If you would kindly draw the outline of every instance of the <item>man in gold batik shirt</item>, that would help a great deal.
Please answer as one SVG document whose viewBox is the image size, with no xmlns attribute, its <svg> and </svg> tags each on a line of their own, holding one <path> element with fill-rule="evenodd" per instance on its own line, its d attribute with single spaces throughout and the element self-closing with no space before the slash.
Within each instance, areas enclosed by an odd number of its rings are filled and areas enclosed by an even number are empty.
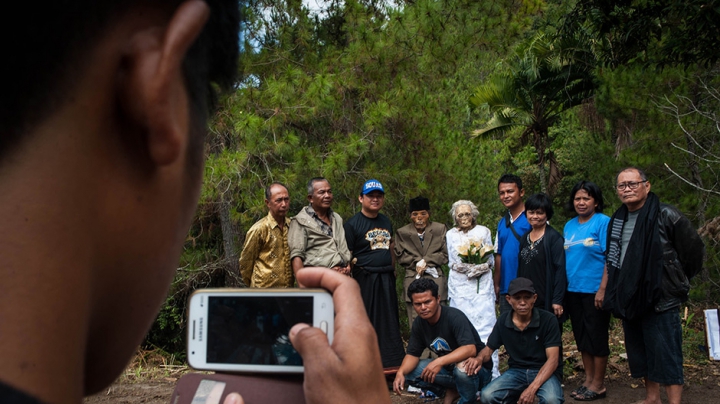
<svg viewBox="0 0 720 404">
<path fill-rule="evenodd" d="M 292 287 L 294 283 L 294 275 L 290 265 L 289 249 L 287 236 L 290 220 L 286 217 L 290 202 L 287 188 L 279 183 L 273 183 L 265 189 L 265 202 L 269 211 L 268 215 L 253 225 L 247 233 L 244 246 L 239 260 L 241 277 L 247 286 L 260 288 L 281 287 Z"/>
</svg>

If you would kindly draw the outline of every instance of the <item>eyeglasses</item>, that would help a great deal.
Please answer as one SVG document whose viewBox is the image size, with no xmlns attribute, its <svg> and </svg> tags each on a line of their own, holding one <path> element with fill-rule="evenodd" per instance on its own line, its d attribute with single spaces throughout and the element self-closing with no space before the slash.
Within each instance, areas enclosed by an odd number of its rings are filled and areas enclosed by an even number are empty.
<svg viewBox="0 0 720 404">
<path fill-rule="evenodd" d="M 647 182 L 649 181 L 645 180 L 642 180 L 644 181 L 636 182 L 632 182 L 618 183 L 616 186 L 617 190 L 622 191 L 629 187 L 630 190 L 634 190 L 638 188 L 640 184 Z"/>
<path fill-rule="evenodd" d="M 455 216 L 458 218 L 472 217 L 472 213 L 459 213 Z"/>
</svg>

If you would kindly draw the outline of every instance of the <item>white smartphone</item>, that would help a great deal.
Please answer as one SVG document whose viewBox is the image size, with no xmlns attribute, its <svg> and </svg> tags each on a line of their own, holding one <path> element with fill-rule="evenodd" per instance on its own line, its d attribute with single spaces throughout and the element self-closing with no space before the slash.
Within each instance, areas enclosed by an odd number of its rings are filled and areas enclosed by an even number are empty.
<svg viewBox="0 0 720 404">
<path fill-rule="evenodd" d="M 306 323 L 322 329 L 332 344 L 334 325 L 334 308 L 331 294 L 323 289 L 246 289 L 201 289 L 194 292 L 189 299 L 188 316 L 188 364 L 195 369 L 231 372 L 303 373 L 302 359 L 289 340 L 289 329 L 297 323 Z"/>
</svg>

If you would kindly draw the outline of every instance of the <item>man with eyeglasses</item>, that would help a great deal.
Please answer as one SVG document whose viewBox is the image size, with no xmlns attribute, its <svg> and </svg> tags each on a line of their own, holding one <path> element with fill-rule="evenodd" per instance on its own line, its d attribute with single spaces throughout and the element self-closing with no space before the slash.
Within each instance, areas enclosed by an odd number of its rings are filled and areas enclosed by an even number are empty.
<svg viewBox="0 0 720 404">
<path fill-rule="evenodd" d="M 680 404 L 683 384 L 682 332 L 679 314 L 679 306 L 688 299 L 689 279 L 701 270 L 704 253 L 704 244 L 688 219 L 674 207 L 660 202 L 657 196 L 650 191 L 651 185 L 643 171 L 634 167 L 621 170 L 616 179 L 616 190 L 623 205 L 614 213 L 608 228 L 606 269 L 600 289 L 607 291 L 598 303 L 623 320 L 626 350 L 632 377 L 645 379 L 646 393 L 645 404 L 660 404 L 660 384 L 665 385 L 669 404 Z"/>
<path fill-rule="evenodd" d="M 395 283 L 395 260 L 392 224 L 386 216 L 380 213 L 385 201 L 385 191 L 381 183 L 375 179 L 370 179 L 364 183 L 358 199 L 361 204 L 361 210 L 347 221 L 344 225 L 347 246 L 356 262 L 351 272 L 354 279 L 358 282 L 367 313 L 376 331 L 383 367 L 388 368 L 398 367 L 402 363 L 405 353 L 400 333 L 397 295 Z"/>
</svg>

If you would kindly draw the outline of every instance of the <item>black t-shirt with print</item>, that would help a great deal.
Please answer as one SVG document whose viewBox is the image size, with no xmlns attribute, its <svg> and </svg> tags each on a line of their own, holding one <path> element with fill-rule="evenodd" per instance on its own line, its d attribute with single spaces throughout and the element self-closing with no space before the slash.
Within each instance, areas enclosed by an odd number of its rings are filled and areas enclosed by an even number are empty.
<svg viewBox="0 0 720 404">
<path fill-rule="evenodd" d="M 348 249 L 352 251 L 353 257 L 357 258 L 356 266 L 379 268 L 392 266 L 392 253 L 390 249 L 391 235 L 393 234 L 392 225 L 389 219 L 385 215 L 380 214 L 375 218 L 369 218 L 359 212 L 344 223 L 344 228 Z"/>
<path fill-rule="evenodd" d="M 426 347 L 439 356 L 443 356 L 462 346 L 469 345 L 475 345 L 478 353 L 485 347 L 475 328 L 463 312 L 453 307 L 442 306 L 439 320 L 436 324 L 432 325 L 427 321 L 419 317 L 414 320 L 407 348 L 407 354 L 420 357 Z M 482 365 L 488 370 L 492 370 L 492 361 L 488 361 Z"/>
</svg>

